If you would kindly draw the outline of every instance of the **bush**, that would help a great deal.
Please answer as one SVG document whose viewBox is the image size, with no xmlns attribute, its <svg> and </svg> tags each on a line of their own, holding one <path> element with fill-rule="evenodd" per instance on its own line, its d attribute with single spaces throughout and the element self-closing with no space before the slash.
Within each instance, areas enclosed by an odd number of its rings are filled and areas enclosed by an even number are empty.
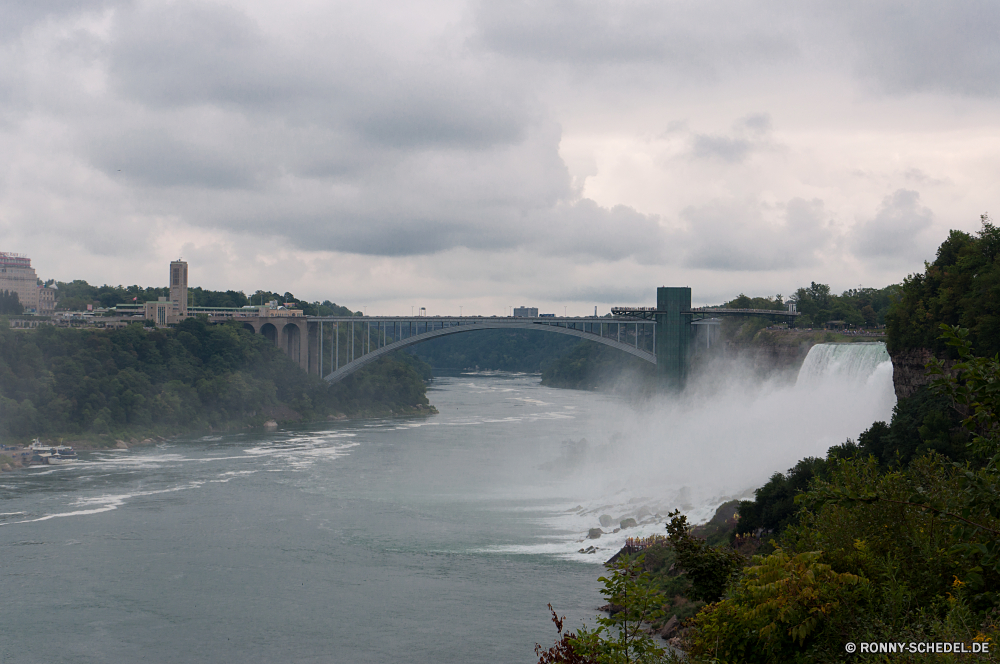
<svg viewBox="0 0 1000 664">
<path fill-rule="evenodd" d="M 702 610 L 695 619 L 695 630 L 690 643 L 691 654 L 728 662 L 787 662 L 812 661 L 808 651 L 830 645 L 842 648 L 843 642 L 835 627 L 845 614 L 864 603 L 868 582 L 860 576 L 834 572 L 830 565 L 821 563 L 822 552 L 805 552 L 793 555 L 780 549 L 767 556 L 755 556 L 727 598 Z"/>
</svg>

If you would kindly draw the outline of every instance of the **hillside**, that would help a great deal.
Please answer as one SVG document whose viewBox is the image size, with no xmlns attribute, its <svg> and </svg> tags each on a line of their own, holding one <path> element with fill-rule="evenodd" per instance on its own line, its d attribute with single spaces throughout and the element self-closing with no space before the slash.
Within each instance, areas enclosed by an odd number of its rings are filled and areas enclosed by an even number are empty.
<svg viewBox="0 0 1000 664">
<path fill-rule="evenodd" d="M 269 419 L 292 420 L 347 416 L 429 412 L 422 363 L 412 358 L 389 357 L 362 370 L 332 387 L 317 377 L 305 374 L 269 341 L 234 324 L 210 325 L 199 319 L 188 319 L 170 330 L 144 329 L 137 324 L 118 331 L 64 329 L 46 326 L 30 331 L 16 331 L 0 324 L 0 439 L 22 441 L 38 436 L 50 438 L 129 434 L 175 433 L 186 430 L 235 428 L 258 425 Z"/>
</svg>

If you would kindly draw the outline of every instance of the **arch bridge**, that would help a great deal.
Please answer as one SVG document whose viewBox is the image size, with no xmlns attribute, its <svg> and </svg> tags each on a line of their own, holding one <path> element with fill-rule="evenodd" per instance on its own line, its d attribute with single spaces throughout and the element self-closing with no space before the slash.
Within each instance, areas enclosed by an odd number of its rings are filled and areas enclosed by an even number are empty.
<svg viewBox="0 0 1000 664">
<path fill-rule="evenodd" d="M 268 337 L 305 370 L 334 383 L 387 354 L 438 337 L 481 330 L 535 330 L 573 336 L 612 347 L 655 365 L 662 385 L 674 388 L 683 387 L 687 377 L 691 343 L 696 325 L 716 323 L 721 316 L 763 316 L 775 319 L 793 320 L 797 314 L 791 306 L 788 311 L 709 308 L 692 308 L 690 287 L 659 287 L 657 291 L 657 307 L 615 307 L 610 317 L 368 317 L 348 316 L 306 317 L 300 316 L 248 318 L 243 321 L 245 327 Z"/>
<path fill-rule="evenodd" d="M 364 366 L 391 352 L 438 337 L 481 330 L 537 330 L 588 339 L 617 349 L 656 365 L 655 336 L 655 322 L 638 318 L 558 317 L 310 317 L 310 323 L 318 324 L 318 373 L 333 384 Z M 332 327 L 331 339 L 327 339 L 324 326 Z"/>
</svg>

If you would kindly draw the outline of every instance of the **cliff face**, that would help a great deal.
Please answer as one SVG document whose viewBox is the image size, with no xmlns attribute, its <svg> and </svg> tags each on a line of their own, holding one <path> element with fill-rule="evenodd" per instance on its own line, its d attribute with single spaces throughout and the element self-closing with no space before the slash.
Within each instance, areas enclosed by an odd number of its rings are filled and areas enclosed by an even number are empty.
<svg viewBox="0 0 1000 664">
<path fill-rule="evenodd" d="M 930 359 L 934 356 L 931 350 L 923 348 L 889 352 L 893 365 L 893 378 L 894 388 L 897 399 L 909 397 L 920 387 L 929 384 L 933 378 L 927 374 L 925 366 Z M 957 362 L 954 360 L 946 360 L 944 364 L 949 368 Z"/>
</svg>

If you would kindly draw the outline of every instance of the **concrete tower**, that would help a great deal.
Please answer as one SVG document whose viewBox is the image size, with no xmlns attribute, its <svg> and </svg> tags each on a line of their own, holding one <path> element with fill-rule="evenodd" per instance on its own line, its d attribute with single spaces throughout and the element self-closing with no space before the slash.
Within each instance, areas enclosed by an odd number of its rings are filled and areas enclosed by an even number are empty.
<svg viewBox="0 0 1000 664">
<path fill-rule="evenodd" d="M 658 287 L 657 291 L 656 340 L 657 371 L 660 381 L 660 385 L 669 389 L 680 390 L 684 387 L 687 377 L 692 330 L 690 313 L 681 313 L 691 309 L 691 289 L 687 287 Z"/>
<path fill-rule="evenodd" d="M 187 315 L 188 305 L 188 266 L 187 262 L 180 260 L 170 262 L 170 276 L 169 280 L 170 288 L 170 298 L 172 315 L 182 317 Z"/>
</svg>

